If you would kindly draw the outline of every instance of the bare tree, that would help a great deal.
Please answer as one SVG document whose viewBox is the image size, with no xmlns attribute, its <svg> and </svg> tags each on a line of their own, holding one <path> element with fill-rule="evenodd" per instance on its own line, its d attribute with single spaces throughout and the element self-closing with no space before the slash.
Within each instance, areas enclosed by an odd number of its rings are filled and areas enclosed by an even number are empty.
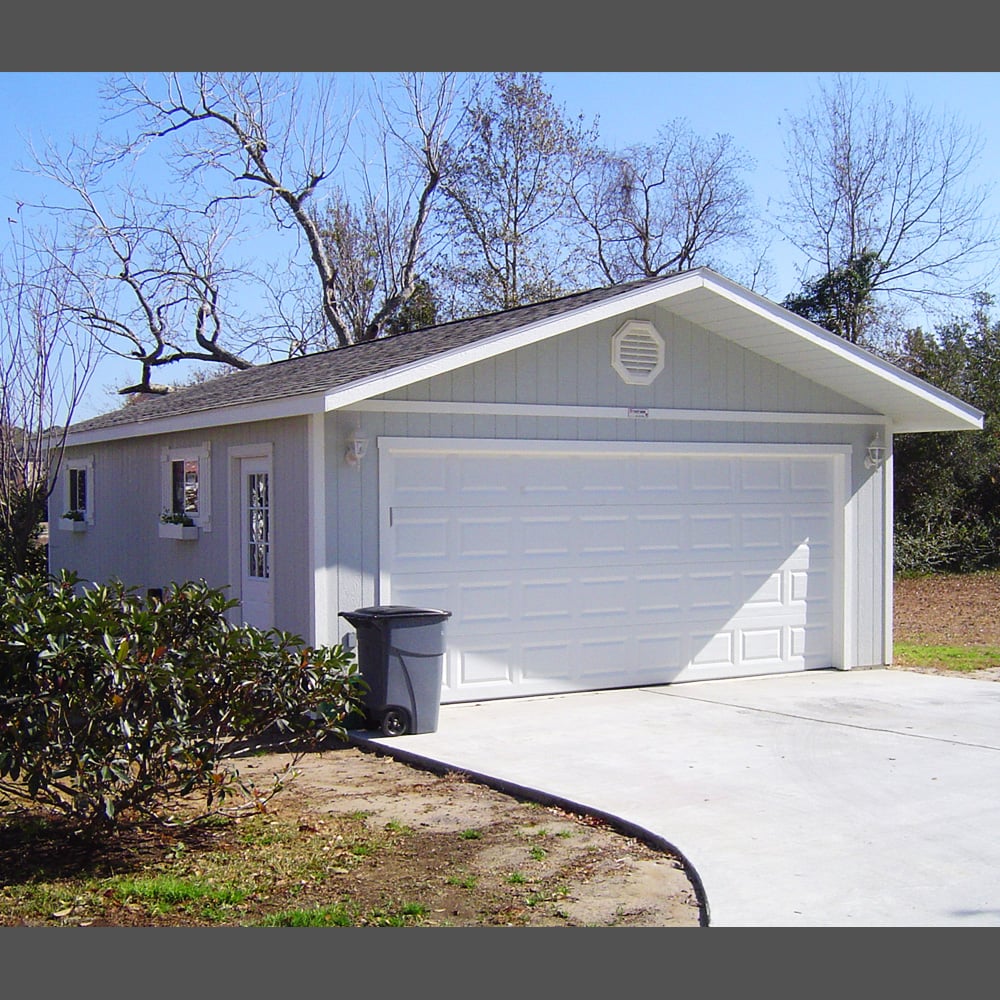
<svg viewBox="0 0 1000 1000">
<path fill-rule="evenodd" d="M 469 120 L 469 143 L 461 162 L 457 164 L 445 183 L 451 209 L 450 231 L 455 247 L 449 275 L 467 304 L 480 312 L 484 304 L 500 310 L 557 295 L 572 276 L 572 250 L 563 238 L 569 179 L 578 156 L 593 138 L 579 121 L 571 122 L 545 89 L 539 73 L 501 73 L 494 76 L 492 89 L 472 105 Z"/>
<path fill-rule="evenodd" d="M 463 130 L 465 109 L 481 84 L 475 75 L 460 81 L 455 74 L 430 75 L 411 73 L 401 75 L 391 84 L 373 87 L 371 105 L 372 137 L 363 136 L 377 152 L 370 160 L 362 148 L 360 174 L 353 198 L 343 186 L 334 191 L 321 214 L 315 216 L 329 259 L 336 264 L 333 279 L 349 343 L 369 341 L 398 328 L 400 315 L 422 287 L 425 291 L 435 255 L 440 251 L 444 230 L 432 225 L 432 212 L 441 195 L 441 186 L 460 159 L 469 136 Z"/>
<path fill-rule="evenodd" d="M 95 143 L 86 147 L 73 143 L 65 154 L 50 147 L 33 151 L 36 172 L 58 184 L 67 200 L 45 206 L 45 210 L 60 222 L 61 240 L 47 247 L 53 261 L 60 262 L 64 273 L 58 287 L 65 297 L 60 307 L 95 338 L 103 353 L 136 360 L 141 368 L 141 380 L 119 392 L 166 392 L 168 387 L 152 382 L 152 371 L 181 361 L 214 362 L 242 369 L 252 365 L 243 352 L 251 346 L 229 347 L 234 335 L 222 299 L 222 288 L 238 274 L 223 265 L 225 250 L 238 231 L 238 213 L 207 209 L 201 211 L 136 193 L 128 183 L 106 181 L 114 160 Z"/>
<path fill-rule="evenodd" d="M 987 187 L 972 183 L 972 170 L 983 147 L 977 134 L 952 117 L 940 117 L 916 107 L 910 96 L 898 105 L 860 76 L 836 76 L 829 87 L 822 85 L 804 113 L 787 117 L 786 143 L 789 196 L 780 208 L 779 229 L 805 256 L 813 276 L 803 284 L 808 298 L 818 282 L 863 291 L 864 300 L 850 300 L 841 311 L 868 317 L 868 327 L 878 311 L 871 308 L 880 296 L 889 301 L 904 299 L 928 308 L 934 299 L 965 297 L 983 288 L 996 268 L 997 231 L 995 222 L 986 211 Z M 860 261 L 865 262 L 864 282 L 838 280 L 842 274 L 854 274 Z M 864 329 L 857 329 L 854 339 L 865 339 Z"/>
<path fill-rule="evenodd" d="M 28 235 L 13 231 L 4 257 L 0 259 L 0 575 L 9 576 L 33 568 L 38 528 L 45 518 L 48 499 L 55 482 L 68 427 L 93 370 L 96 353 L 94 341 L 74 335 L 72 312 L 65 309 L 67 274 L 61 263 L 52 260 Z"/>
<path fill-rule="evenodd" d="M 376 108 L 382 112 L 380 185 L 361 163 L 361 208 L 355 208 L 343 182 L 332 191 L 328 210 L 317 204 L 320 189 L 341 167 L 358 107 L 354 101 L 337 111 L 335 79 L 324 75 L 309 82 L 310 102 L 302 78 L 260 74 L 196 74 L 189 79 L 173 74 L 166 77 L 162 95 L 131 76 L 120 79 L 111 91 L 114 102 L 139 114 L 144 125 L 131 150 L 151 140 L 173 139 L 178 143 L 174 161 L 187 181 L 221 172 L 225 181 L 212 205 L 244 199 L 263 199 L 280 227 L 291 229 L 305 242 L 319 293 L 317 302 L 334 347 L 379 337 L 387 321 L 413 292 L 425 228 L 445 164 L 456 103 L 456 76 L 442 73 L 431 84 L 423 74 L 405 74 L 392 94 L 376 90 Z M 372 253 L 381 278 L 361 299 L 357 295 Z M 342 223 L 364 226 L 364 231 L 343 236 Z M 300 330 L 294 340 L 305 348 L 316 346 L 313 338 L 303 338 Z M 390 141 L 401 159 L 391 160 Z"/>
<path fill-rule="evenodd" d="M 595 151 L 573 184 L 573 199 L 579 222 L 585 234 L 584 255 L 603 280 L 612 283 L 687 270 L 696 266 L 713 263 L 712 255 L 749 244 L 754 239 L 750 193 L 740 176 L 753 165 L 734 145 L 730 136 L 698 137 L 683 120 L 675 120 L 659 130 L 653 144 L 634 145 L 620 152 Z"/>
</svg>

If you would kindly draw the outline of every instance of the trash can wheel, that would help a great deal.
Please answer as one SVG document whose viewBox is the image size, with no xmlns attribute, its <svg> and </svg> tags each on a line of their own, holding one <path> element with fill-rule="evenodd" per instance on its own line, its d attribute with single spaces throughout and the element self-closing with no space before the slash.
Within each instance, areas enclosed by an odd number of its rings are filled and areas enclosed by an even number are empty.
<svg viewBox="0 0 1000 1000">
<path fill-rule="evenodd" d="M 388 709 L 383 713 L 380 724 L 380 728 L 383 735 L 388 737 L 405 735 L 410 729 L 409 715 L 404 708 L 393 707 Z"/>
</svg>

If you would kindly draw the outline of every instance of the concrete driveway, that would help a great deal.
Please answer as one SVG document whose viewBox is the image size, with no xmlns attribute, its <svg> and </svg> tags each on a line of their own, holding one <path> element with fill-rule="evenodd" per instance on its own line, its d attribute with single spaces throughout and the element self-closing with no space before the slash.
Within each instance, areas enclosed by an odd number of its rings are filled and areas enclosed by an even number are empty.
<svg viewBox="0 0 1000 1000">
<path fill-rule="evenodd" d="M 437 732 L 389 738 L 357 733 L 358 740 L 403 757 L 446 765 L 480 776 L 495 784 L 517 786 L 620 818 L 666 840 L 685 857 L 703 887 L 712 926 L 1000 926 L 1000 683 L 887 670 L 831 671 L 442 706 Z"/>
</svg>

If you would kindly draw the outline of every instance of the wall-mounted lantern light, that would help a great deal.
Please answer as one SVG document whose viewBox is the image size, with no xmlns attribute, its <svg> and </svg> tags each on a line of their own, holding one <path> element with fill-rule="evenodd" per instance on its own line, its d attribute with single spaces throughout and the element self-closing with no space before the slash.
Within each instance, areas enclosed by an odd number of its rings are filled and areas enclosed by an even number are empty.
<svg viewBox="0 0 1000 1000">
<path fill-rule="evenodd" d="M 353 429 L 347 441 L 347 448 L 345 454 L 345 461 L 350 465 L 357 465 L 365 455 L 368 447 L 368 438 L 359 426 Z"/>
<path fill-rule="evenodd" d="M 876 434 L 867 448 L 865 462 L 866 468 L 875 468 L 881 465 L 885 460 L 887 450 L 881 439 L 880 434 Z"/>
</svg>

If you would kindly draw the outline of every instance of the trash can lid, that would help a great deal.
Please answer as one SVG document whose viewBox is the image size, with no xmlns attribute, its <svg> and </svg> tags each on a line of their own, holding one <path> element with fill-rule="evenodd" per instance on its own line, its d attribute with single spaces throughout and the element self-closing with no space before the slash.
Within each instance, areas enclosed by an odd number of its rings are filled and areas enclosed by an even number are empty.
<svg viewBox="0 0 1000 1000">
<path fill-rule="evenodd" d="M 340 612 L 339 616 L 343 617 L 353 624 L 353 619 L 372 621 L 382 619 L 402 617 L 430 617 L 447 618 L 451 616 L 451 611 L 396 605 L 386 605 L 384 606 L 373 606 L 357 609 L 351 612 Z"/>
</svg>

